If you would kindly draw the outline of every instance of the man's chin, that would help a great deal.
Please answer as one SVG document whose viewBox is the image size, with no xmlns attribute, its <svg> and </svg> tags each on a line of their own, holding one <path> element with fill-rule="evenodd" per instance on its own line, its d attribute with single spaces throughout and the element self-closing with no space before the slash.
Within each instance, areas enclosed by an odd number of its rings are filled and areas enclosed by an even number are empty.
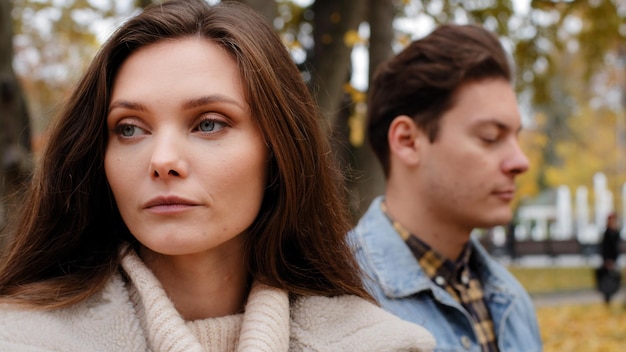
<svg viewBox="0 0 626 352">
<path fill-rule="evenodd" d="M 509 224 L 512 221 L 513 217 L 512 211 L 509 209 L 505 210 L 499 210 L 495 212 L 484 218 L 483 224 L 479 227 L 486 228 L 490 228 Z"/>
</svg>

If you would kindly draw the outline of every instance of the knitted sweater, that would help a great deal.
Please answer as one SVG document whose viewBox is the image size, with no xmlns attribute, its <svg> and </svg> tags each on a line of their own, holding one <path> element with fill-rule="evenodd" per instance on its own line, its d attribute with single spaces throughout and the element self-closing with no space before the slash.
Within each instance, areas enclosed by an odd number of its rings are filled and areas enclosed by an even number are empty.
<svg viewBox="0 0 626 352">
<path fill-rule="evenodd" d="M 330 297 L 315 296 L 297 298 L 291 303 L 286 291 L 257 283 L 253 285 L 243 314 L 186 323 L 166 295 L 158 280 L 135 253 L 131 253 L 122 259 L 122 268 L 130 279 L 128 283 L 119 275 L 114 275 L 102 292 L 79 304 L 67 308 L 49 311 L 28 310 L 8 305 L 0 306 L 0 351 L 31 352 L 54 351 L 145 351 L 191 352 L 233 350 L 244 351 L 428 351 L 433 349 L 435 344 L 431 335 L 422 327 L 403 321 L 362 299 L 352 296 Z"/>
</svg>

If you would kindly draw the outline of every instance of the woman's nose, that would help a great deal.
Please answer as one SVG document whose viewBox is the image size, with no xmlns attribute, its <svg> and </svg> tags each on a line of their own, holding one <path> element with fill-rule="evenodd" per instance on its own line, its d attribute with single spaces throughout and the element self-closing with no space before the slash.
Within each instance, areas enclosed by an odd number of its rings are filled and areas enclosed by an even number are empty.
<svg viewBox="0 0 626 352">
<path fill-rule="evenodd" d="M 155 178 L 165 179 L 175 177 L 180 177 L 185 178 L 188 174 L 188 165 L 184 157 L 183 148 L 183 140 L 174 136 L 164 136 L 155 138 L 155 143 L 150 162 L 150 170 L 151 176 Z"/>
</svg>

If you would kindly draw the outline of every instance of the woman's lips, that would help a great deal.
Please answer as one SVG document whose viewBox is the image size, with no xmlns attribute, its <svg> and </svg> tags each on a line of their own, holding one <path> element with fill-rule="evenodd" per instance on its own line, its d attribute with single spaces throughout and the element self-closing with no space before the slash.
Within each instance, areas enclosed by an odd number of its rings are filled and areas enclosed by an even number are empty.
<svg viewBox="0 0 626 352">
<path fill-rule="evenodd" d="M 199 203 L 189 199 L 183 197 L 175 196 L 161 196 L 153 198 L 144 204 L 143 208 L 153 213 L 165 214 L 172 213 L 178 213 L 190 209 L 199 205 Z"/>
</svg>

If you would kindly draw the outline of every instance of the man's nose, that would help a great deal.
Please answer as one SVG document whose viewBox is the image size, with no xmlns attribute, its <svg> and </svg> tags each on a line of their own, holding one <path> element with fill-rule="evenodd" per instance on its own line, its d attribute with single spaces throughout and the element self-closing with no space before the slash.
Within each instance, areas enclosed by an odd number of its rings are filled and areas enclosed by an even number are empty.
<svg viewBox="0 0 626 352">
<path fill-rule="evenodd" d="M 527 171 L 529 167 L 529 161 L 527 157 L 521 148 L 517 139 L 512 141 L 510 150 L 509 154 L 503 164 L 503 171 L 514 176 L 521 174 Z"/>
</svg>

